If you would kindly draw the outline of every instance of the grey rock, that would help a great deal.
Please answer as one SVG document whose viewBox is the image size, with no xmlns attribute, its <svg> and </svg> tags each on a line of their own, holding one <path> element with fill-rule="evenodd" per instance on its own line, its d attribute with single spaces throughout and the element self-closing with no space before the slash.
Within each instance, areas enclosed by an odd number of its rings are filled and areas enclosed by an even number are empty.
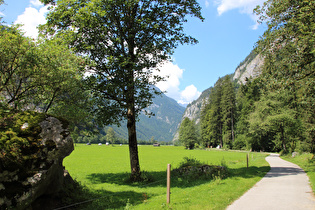
<svg viewBox="0 0 315 210">
<path fill-rule="evenodd" d="M 74 148 L 73 141 L 68 130 L 66 125 L 61 121 L 53 117 L 47 117 L 45 120 L 39 123 L 41 130 L 40 136 L 42 139 L 40 143 L 42 146 L 41 152 L 37 153 L 38 158 L 34 159 L 34 163 L 29 164 L 30 166 L 24 171 L 18 169 L 13 171 L 5 170 L 0 173 L 0 195 L 6 195 L 4 196 L 0 196 L 0 209 L 4 208 L 25 209 L 32 204 L 35 200 L 43 195 L 54 195 L 61 191 L 64 185 L 65 170 L 62 164 L 64 158 L 72 152 Z M 6 193 L 9 187 L 5 186 L 11 186 L 10 192 L 15 187 L 18 189 L 13 196 L 12 193 Z M 26 125 L 25 127 L 20 129 L 27 129 Z M 28 174 L 27 178 L 24 174 Z"/>
</svg>

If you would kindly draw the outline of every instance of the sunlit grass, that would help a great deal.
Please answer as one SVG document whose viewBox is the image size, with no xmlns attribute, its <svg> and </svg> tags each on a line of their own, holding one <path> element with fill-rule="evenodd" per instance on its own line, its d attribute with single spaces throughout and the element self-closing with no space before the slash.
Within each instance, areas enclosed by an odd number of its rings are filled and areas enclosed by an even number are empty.
<svg viewBox="0 0 315 210">
<path fill-rule="evenodd" d="M 75 147 L 75 151 L 68 157 L 64 161 L 65 168 L 70 172 L 71 176 L 89 189 L 86 200 L 93 198 L 101 198 L 94 201 L 77 207 L 83 209 L 122 209 L 126 208 L 139 209 L 159 209 L 163 208 L 182 209 L 223 209 L 239 197 L 263 177 L 269 169 L 268 163 L 264 159 L 267 154 L 259 153 L 250 153 L 249 158 L 249 169 L 246 168 L 246 152 L 237 152 L 209 150 L 186 150 L 182 147 L 166 146 L 157 147 L 149 146 L 139 146 L 139 156 L 141 169 L 149 179 L 150 181 L 142 183 L 130 183 L 126 181 L 130 170 L 129 161 L 129 153 L 128 146 L 104 146 L 93 145 L 89 146 L 80 144 Z M 229 172 L 229 177 L 225 179 L 203 180 L 190 180 L 180 177 L 172 177 L 171 186 L 171 203 L 166 205 L 166 172 L 167 164 L 171 164 L 173 168 L 177 167 L 184 157 L 192 157 L 208 164 L 219 165 L 223 164 L 228 166 Z"/>
</svg>

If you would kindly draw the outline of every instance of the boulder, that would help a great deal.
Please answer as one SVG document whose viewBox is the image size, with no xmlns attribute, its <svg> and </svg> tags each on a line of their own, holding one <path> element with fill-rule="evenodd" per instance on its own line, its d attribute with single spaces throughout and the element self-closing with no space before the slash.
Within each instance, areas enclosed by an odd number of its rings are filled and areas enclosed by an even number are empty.
<svg viewBox="0 0 315 210">
<path fill-rule="evenodd" d="M 36 199 L 42 196 L 53 196 L 59 193 L 62 189 L 64 185 L 64 168 L 62 164 L 64 158 L 70 154 L 74 148 L 73 142 L 68 129 L 68 124 L 65 120 L 61 120 L 54 117 L 37 113 L 28 114 L 28 116 L 34 115 L 38 117 L 31 117 L 27 118 L 24 114 L 21 120 L 19 117 L 13 116 L 11 125 L 13 129 L 10 128 L 15 135 L 8 140 L 13 142 L 13 138 L 20 140 L 16 143 L 20 144 L 16 153 L 2 149 L 2 154 L 0 162 L 0 169 L 3 169 L 0 173 L 0 209 L 12 208 L 17 209 L 24 209 L 31 205 Z M 31 122 L 20 122 L 24 120 L 34 120 Z M 23 124 L 20 126 L 16 125 Z"/>
</svg>

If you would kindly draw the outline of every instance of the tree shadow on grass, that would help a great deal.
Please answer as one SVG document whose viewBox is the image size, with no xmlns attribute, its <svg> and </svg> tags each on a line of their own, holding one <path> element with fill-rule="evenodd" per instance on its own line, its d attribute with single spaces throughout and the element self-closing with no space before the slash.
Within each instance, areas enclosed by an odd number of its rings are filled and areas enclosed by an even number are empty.
<svg viewBox="0 0 315 210">
<path fill-rule="evenodd" d="M 152 171 L 148 172 L 144 172 L 142 176 L 144 177 L 144 182 L 130 182 L 128 178 L 129 178 L 130 174 L 128 173 L 93 173 L 88 175 L 87 178 L 93 184 L 99 184 L 104 183 L 122 185 L 126 185 L 134 187 L 144 188 L 151 187 L 166 187 L 166 181 L 167 171 Z M 191 178 L 186 178 L 184 177 L 171 175 L 171 183 L 172 187 L 177 187 L 182 188 L 191 187 L 203 184 L 211 181 L 212 177 L 199 179 L 196 177 L 195 179 Z"/>
<path fill-rule="evenodd" d="M 137 187 L 144 187 L 142 188 L 151 187 L 166 187 L 166 171 L 151 171 L 149 172 L 144 172 L 143 175 L 145 179 L 143 182 L 130 182 L 128 178 L 129 178 L 130 173 L 93 173 L 88 175 L 87 178 L 93 184 L 99 184 L 104 183 L 121 185 L 125 185 Z M 204 184 L 216 178 L 217 177 L 197 177 L 191 176 L 187 177 L 183 176 L 176 176 L 171 173 L 171 187 L 185 188 L 192 187 Z M 235 169 L 231 168 L 228 169 L 228 177 L 240 177 L 244 178 L 263 177 L 270 170 L 270 166 L 266 166 L 258 167 L 252 166 L 248 168 L 244 167 Z"/>
<path fill-rule="evenodd" d="M 90 189 L 82 185 L 78 184 L 75 189 L 71 189 L 71 192 L 64 192 L 69 195 L 63 195 L 69 200 L 63 200 L 62 204 L 53 208 L 56 209 L 82 209 L 87 210 L 92 209 L 90 210 L 101 209 L 122 209 L 142 203 L 146 199 L 148 199 L 148 195 L 145 195 L 142 193 L 131 191 L 127 191 L 113 192 L 105 190 L 96 190 Z"/>
<path fill-rule="evenodd" d="M 248 167 L 234 168 L 229 168 L 229 177 L 235 177 L 248 178 L 261 177 L 261 178 L 265 176 L 270 170 L 270 166 L 263 166 L 259 167 L 253 166 L 249 166 L 251 167 L 246 168 Z"/>
<path fill-rule="evenodd" d="M 83 193 L 87 200 L 93 200 L 83 204 L 74 209 L 109 209 L 120 209 L 132 206 L 135 206 L 144 202 L 144 200 L 151 198 L 146 194 L 132 191 L 112 192 L 104 190 L 93 190 L 89 189 Z M 129 182 L 128 180 L 130 173 L 93 173 L 88 175 L 87 178 L 93 184 L 99 184 L 104 183 L 122 185 L 127 185 L 133 187 L 141 188 L 160 187 L 166 187 L 166 171 L 156 171 L 152 172 L 146 172 L 144 173 L 147 180 L 143 182 Z M 228 169 L 229 172 L 228 177 L 238 177 L 247 179 L 257 177 L 264 177 L 270 169 L 269 165 L 260 167 L 251 166 L 248 168 L 244 167 L 235 169 L 231 168 Z M 173 175 L 171 178 L 171 187 L 186 188 L 197 186 L 207 183 L 212 182 L 212 178 L 206 179 L 197 179 L 199 178 L 192 179 L 192 177 L 188 178 Z"/>
</svg>

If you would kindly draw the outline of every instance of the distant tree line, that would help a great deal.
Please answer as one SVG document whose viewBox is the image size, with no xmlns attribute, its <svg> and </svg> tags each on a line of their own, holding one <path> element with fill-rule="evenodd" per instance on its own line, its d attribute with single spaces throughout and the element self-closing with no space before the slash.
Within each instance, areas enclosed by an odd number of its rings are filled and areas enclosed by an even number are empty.
<svg viewBox="0 0 315 210">
<path fill-rule="evenodd" d="M 228 75 L 218 80 L 211 91 L 209 99 L 203 107 L 201 115 L 201 131 L 191 144 L 187 144 L 188 137 L 182 132 L 180 139 L 184 145 L 197 145 L 205 147 L 215 147 L 219 145 L 224 148 L 239 149 L 249 149 L 257 151 L 271 151 L 288 153 L 295 151 L 315 153 L 315 37 L 314 33 L 315 27 L 314 23 L 315 19 L 315 5 L 311 0 L 293 1 L 268 0 L 262 7 L 257 7 L 254 12 L 260 16 L 260 21 L 267 21 L 268 28 L 261 39 L 257 43 L 255 53 L 263 56 L 264 62 L 261 75 L 257 79 L 247 78 L 246 85 L 238 85 L 232 82 L 231 76 Z M 180 130 L 188 130 L 195 123 L 190 123 L 185 119 L 182 124 Z"/>
</svg>

